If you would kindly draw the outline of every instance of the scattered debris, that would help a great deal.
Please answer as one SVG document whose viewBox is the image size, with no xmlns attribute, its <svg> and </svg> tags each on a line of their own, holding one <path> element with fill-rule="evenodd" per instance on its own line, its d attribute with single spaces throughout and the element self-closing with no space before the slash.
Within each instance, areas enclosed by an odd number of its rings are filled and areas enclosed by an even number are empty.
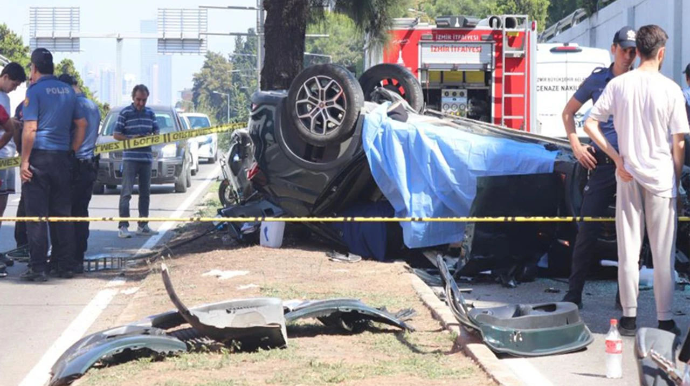
<svg viewBox="0 0 690 386">
<path fill-rule="evenodd" d="M 241 285 L 236 288 L 239 290 L 244 290 L 254 288 L 258 288 L 259 286 L 255 284 L 249 284 L 247 285 Z"/>
<path fill-rule="evenodd" d="M 484 343 L 494 352 L 526 357 L 567 353 L 582 349 L 593 341 L 593 336 L 588 328 L 580 318 L 577 305 L 563 302 L 532 304 L 508 304 L 503 306 L 484 308 L 475 308 L 466 302 L 449 271 L 441 255 L 437 257 L 437 264 L 443 280 L 447 303 L 456 319 L 465 327 L 480 334 Z"/>
<path fill-rule="evenodd" d="M 132 323 L 91 334 L 76 342 L 61 355 L 51 369 L 52 376 L 49 386 L 62 386 L 70 384 L 82 376 L 96 363 L 114 364 L 144 356 L 164 356 L 192 350 L 206 351 L 229 346 L 243 351 L 283 347 L 287 345 L 286 321 L 291 322 L 303 318 L 316 318 L 326 326 L 338 326 L 349 332 L 359 332 L 371 326 L 371 321 L 396 326 L 409 332 L 415 329 L 405 323 L 417 313 L 411 309 L 404 309 L 394 314 L 389 313 L 385 308 L 373 308 L 356 299 L 336 299 L 284 302 L 276 298 L 257 298 L 232 300 L 189 308 L 185 306 L 174 291 L 168 269 L 165 264 L 161 264 L 161 271 L 164 284 L 170 298 L 177 309 L 148 317 Z M 132 294 L 139 290 L 139 286 L 120 291 L 126 294 Z M 255 283 L 238 287 L 242 289 L 258 287 Z M 118 286 L 127 282 L 123 280 L 113 285 Z M 192 328 L 179 328 L 188 323 Z"/>
<path fill-rule="evenodd" d="M 287 345 L 287 337 L 282 302 L 279 298 L 261 298 L 234 300 L 206 305 L 190 309 L 186 307 L 175 293 L 167 266 L 161 263 L 161 273 L 166 290 L 172 302 L 182 316 L 194 329 L 203 334 L 224 343 L 232 341 L 240 343 L 242 348 L 262 348 L 283 347 Z"/>
<path fill-rule="evenodd" d="M 357 299 L 351 299 L 343 298 L 341 299 L 334 299 L 311 301 L 300 301 L 284 302 L 283 305 L 288 312 L 285 315 L 285 319 L 288 323 L 303 318 L 316 318 L 326 325 L 337 325 L 350 332 L 358 332 L 363 330 L 369 326 L 372 321 L 395 326 L 408 331 L 414 331 L 414 328 L 406 324 L 403 320 L 409 320 L 416 312 L 411 309 L 404 309 L 395 314 L 388 313 L 384 308 L 375 308 L 368 306 Z"/>
<path fill-rule="evenodd" d="M 141 288 L 137 287 L 133 287 L 131 288 L 125 289 L 120 291 L 120 293 L 127 295 L 131 295 L 137 292 Z"/>
<path fill-rule="evenodd" d="M 202 276 L 214 276 L 220 280 L 224 280 L 239 276 L 241 276 L 249 274 L 249 271 L 223 271 L 215 269 L 208 272 L 202 274 Z"/>
<path fill-rule="evenodd" d="M 560 293 L 561 291 L 562 290 L 553 287 L 549 287 L 544 290 L 545 293 Z"/>
<path fill-rule="evenodd" d="M 335 251 L 330 251 L 325 253 L 327 257 L 328 257 L 330 261 L 339 262 L 353 263 L 361 261 L 362 257 L 358 255 L 350 253 L 346 255 Z"/>
</svg>

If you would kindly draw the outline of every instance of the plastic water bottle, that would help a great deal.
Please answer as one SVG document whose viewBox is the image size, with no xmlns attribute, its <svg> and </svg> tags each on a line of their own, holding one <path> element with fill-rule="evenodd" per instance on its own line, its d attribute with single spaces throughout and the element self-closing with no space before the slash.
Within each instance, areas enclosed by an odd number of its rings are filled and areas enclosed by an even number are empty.
<svg viewBox="0 0 690 386">
<path fill-rule="evenodd" d="M 606 353 L 606 378 L 622 378 L 622 340 L 617 327 L 618 322 L 617 319 L 610 319 L 610 329 L 605 339 Z"/>
</svg>

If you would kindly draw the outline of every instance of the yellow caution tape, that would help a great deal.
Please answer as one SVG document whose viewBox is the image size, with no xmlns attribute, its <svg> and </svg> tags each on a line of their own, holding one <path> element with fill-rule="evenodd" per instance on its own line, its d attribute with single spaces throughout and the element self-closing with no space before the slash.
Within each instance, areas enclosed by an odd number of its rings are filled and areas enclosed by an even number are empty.
<svg viewBox="0 0 690 386">
<path fill-rule="evenodd" d="M 190 139 L 195 137 L 247 127 L 246 123 L 235 123 L 227 125 L 189 130 L 149 136 L 101 144 L 97 145 L 94 150 L 95 154 L 99 154 L 138 148 Z M 0 159 L 0 170 L 21 166 L 21 157 L 14 157 L 12 158 L 4 158 Z"/>
<path fill-rule="evenodd" d="M 348 222 L 452 222 L 475 223 L 496 223 L 509 222 L 524 223 L 547 222 L 615 222 L 615 218 L 609 217 L 529 217 L 509 216 L 507 217 L 458 217 L 436 218 L 407 217 L 403 218 L 387 217 L 178 217 L 174 218 L 166 217 L 152 217 L 148 218 L 130 217 L 0 217 L 0 221 L 31 222 L 115 222 L 123 221 L 174 222 L 257 222 L 261 221 L 270 222 L 314 223 L 319 222 L 325 223 Z M 690 222 L 690 217 L 682 216 L 677 219 L 682 222 Z"/>
</svg>

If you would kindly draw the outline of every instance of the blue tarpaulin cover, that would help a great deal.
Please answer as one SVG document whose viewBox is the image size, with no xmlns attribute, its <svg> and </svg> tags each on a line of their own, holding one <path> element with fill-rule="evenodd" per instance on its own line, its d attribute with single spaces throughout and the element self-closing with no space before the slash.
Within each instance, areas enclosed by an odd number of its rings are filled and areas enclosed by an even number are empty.
<svg viewBox="0 0 690 386">
<path fill-rule="evenodd" d="M 470 133 L 450 127 L 439 126 L 429 123 L 404 123 L 390 119 L 386 113 L 388 104 L 383 104 L 365 116 L 363 131 L 363 145 L 374 179 L 395 210 L 396 217 L 457 217 L 468 216 L 476 193 L 476 177 L 506 175 L 520 175 L 552 172 L 557 151 L 548 151 L 541 145 Z M 445 222 L 402 222 L 405 244 L 410 248 L 426 247 L 462 241 L 465 224 Z"/>
</svg>

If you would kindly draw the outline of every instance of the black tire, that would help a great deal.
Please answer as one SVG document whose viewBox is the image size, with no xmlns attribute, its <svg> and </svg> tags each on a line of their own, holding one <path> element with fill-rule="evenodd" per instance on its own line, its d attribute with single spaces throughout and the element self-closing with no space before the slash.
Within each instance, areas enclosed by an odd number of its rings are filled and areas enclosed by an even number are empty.
<svg viewBox="0 0 690 386">
<path fill-rule="evenodd" d="M 310 66 L 302 71 L 293 81 L 289 89 L 286 106 L 290 120 L 303 140 L 314 146 L 323 146 L 340 143 L 350 138 L 354 131 L 356 122 L 364 102 L 364 96 L 358 82 L 348 70 L 341 66 L 330 64 Z M 307 114 L 318 110 L 313 117 Z"/>
<path fill-rule="evenodd" d="M 105 186 L 106 185 L 97 183 L 93 185 L 92 193 L 98 195 L 104 194 L 105 192 Z"/>
<path fill-rule="evenodd" d="M 191 174 L 192 176 L 196 176 L 198 172 L 198 165 L 197 163 L 197 168 L 193 169 L 191 169 Z"/>
<path fill-rule="evenodd" d="M 402 96 L 411 107 L 418 112 L 421 112 L 424 106 L 423 91 L 419 82 L 411 72 L 405 67 L 396 64 L 382 63 L 374 66 L 365 71 L 359 78 L 359 82 L 363 91 L 365 100 L 370 101 L 372 92 L 378 88 L 382 87 L 397 93 Z"/>
<path fill-rule="evenodd" d="M 187 173 L 185 174 L 186 178 L 186 186 L 187 188 L 191 187 L 191 168 L 190 170 L 188 166 Z"/>
<path fill-rule="evenodd" d="M 187 190 L 187 174 L 186 170 L 182 170 L 179 176 L 176 177 L 174 185 L 176 194 L 177 193 L 185 193 Z"/>
<path fill-rule="evenodd" d="M 219 197 L 219 201 L 220 201 L 223 208 L 226 208 L 237 203 L 237 199 L 234 194 L 229 182 L 226 178 L 220 184 L 218 193 Z"/>
</svg>

